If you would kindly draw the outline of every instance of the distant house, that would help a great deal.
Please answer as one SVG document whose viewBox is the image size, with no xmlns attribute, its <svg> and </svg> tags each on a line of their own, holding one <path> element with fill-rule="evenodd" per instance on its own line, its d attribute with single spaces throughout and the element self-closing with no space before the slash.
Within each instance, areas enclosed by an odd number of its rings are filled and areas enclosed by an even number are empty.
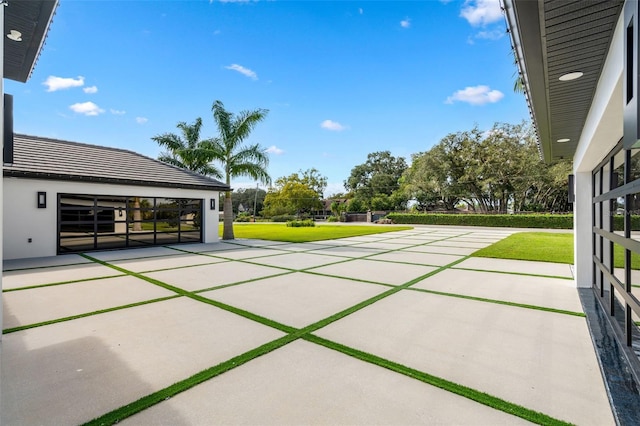
<svg viewBox="0 0 640 426">
<path fill-rule="evenodd" d="M 127 150 L 119 149 L 24 135 L 14 135 L 13 159 L 5 159 L 3 170 L 4 199 L 3 226 L 4 259 L 36 257 L 85 251 L 198 242 L 214 242 L 218 240 L 218 206 L 219 192 L 228 189 L 226 185 L 214 179 L 172 166 Z"/>
</svg>

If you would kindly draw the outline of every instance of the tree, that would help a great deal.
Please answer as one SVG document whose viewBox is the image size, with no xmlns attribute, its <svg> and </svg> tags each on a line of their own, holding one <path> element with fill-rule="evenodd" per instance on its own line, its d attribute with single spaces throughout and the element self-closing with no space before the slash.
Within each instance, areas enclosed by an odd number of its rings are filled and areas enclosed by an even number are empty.
<svg viewBox="0 0 640 426">
<path fill-rule="evenodd" d="M 257 144 L 246 146 L 241 144 L 248 138 L 255 125 L 266 118 L 268 110 L 258 109 L 251 111 L 243 111 L 236 115 L 226 110 L 222 102 L 216 99 L 212 107 L 213 117 L 218 129 L 219 136 L 211 141 L 212 146 L 215 152 L 215 158 L 221 162 L 224 172 L 225 184 L 230 185 L 232 178 L 246 176 L 266 184 L 270 184 L 271 180 L 267 171 L 268 161 L 268 156 L 265 150 Z M 225 191 L 224 206 L 223 240 L 234 239 L 233 226 L 232 199 L 231 190 Z"/>
<path fill-rule="evenodd" d="M 158 159 L 163 162 L 207 176 L 212 176 L 216 178 L 222 178 L 222 173 L 218 168 L 211 164 L 216 159 L 218 154 L 213 143 L 212 139 L 199 140 L 202 126 L 202 119 L 198 117 L 191 125 L 184 122 L 179 122 L 176 127 L 181 130 L 181 136 L 173 133 L 166 133 L 150 138 L 167 150 L 159 155 Z"/>
<path fill-rule="evenodd" d="M 217 157 L 217 153 L 213 145 L 213 141 L 209 139 L 200 140 L 200 136 L 202 125 L 202 119 L 198 117 L 191 125 L 184 122 L 179 122 L 176 127 L 180 129 L 181 135 L 177 135 L 173 133 L 166 133 L 152 137 L 153 140 L 166 149 L 166 151 L 160 154 L 158 159 L 163 162 L 204 175 L 220 178 L 221 174 L 220 170 L 211 164 Z M 141 226 L 140 199 L 136 197 L 133 201 L 133 231 L 141 231 Z"/>
<path fill-rule="evenodd" d="M 244 211 L 251 212 L 254 216 L 263 209 L 263 205 L 266 191 L 262 189 L 250 188 L 241 188 L 233 192 L 232 199 L 233 212 L 238 214 L 240 205 L 243 205 Z M 256 204 L 255 209 L 255 213 L 254 210 L 254 204 Z"/>
<path fill-rule="evenodd" d="M 367 161 L 363 164 L 358 165 L 353 168 L 349 177 L 344 183 L 345 188 L 354 194 L 354 199 L 360 200 L 352 207 L 364 205 L 365 208 L 373 209 L 372 200 L 376 198 L 376 206 L 387 205 L 388 210 L 402 208 L 402 198 L 397 196 L 393 198 L 394 202 L 388 202 L 391 195 L 400 188 L 400 179 L 407 168 L 406 160 L 402 157 L 395 157 L 391 155 L 390 151 L 382 151 L 368 154 Z"/>
<path fill-rule="evenodd" d="M 313 168 L 305 171 L 300 171 L 285 177 L 278 178 L 275 182 L 275 187 L 268 192 L 265 198 L 263 212 L 265 216 L 274 216 L 288 214 L 292 215 L 294 214 L 309 213 L 314 210 L 320 209 L 324 206 L 321 201 L 322 195 L 326 186 L 327 178 L 319 174 L 317 169 Z"/>
<path fill-rule="evenodd" d="M 495 211 L 505 213 L 510 205 L 516 211 L 532 210 L 539 211 L 566 211 L 568 207 L 566 180 L 571 168 L 570 163 L 564 161 L 549 166 L 540 159 L 532 128 L 525 123 L 514 125 L 501 123 L 486 132 L 481 132 L 477 127 L 471 130 L 449 134 L 429 150 L 412 156 L 412 165 L 405 173 L 403 179 L 411 198 L 418 202 L 418 208 L 422 210 L 444 209 L 452 211 L 459 202 L 465 202 L 470 209 L 485 212 Z"/>
</svg>

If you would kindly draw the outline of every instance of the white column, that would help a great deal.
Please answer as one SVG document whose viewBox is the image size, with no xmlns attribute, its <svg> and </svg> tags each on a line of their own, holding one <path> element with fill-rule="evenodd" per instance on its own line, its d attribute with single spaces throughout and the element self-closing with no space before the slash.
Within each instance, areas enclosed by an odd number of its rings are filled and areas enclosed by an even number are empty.
<svg viewBox="0 0 640 426">
<path fill-rule="evenodd" d="M 2 319 L 3 315 L 2 306 L 2 288 L 3 252 L 3 238 L 4 234 L 3 229 L 3 177 L 0 181 L 0 344 L 2 339 L 2 335 L 1 331 L 3 326 Z M 4 67 L 4 39 L 5 35 L 4 28 L 5 13 L 6 1 L 2 0 L 0 3 L 0 72 L 3 73 Z M 2 145 L 4 148 L 4 77 L 2 73 L 2 78 L 0 78 L 0 137 L 3 141 Z M 2 164 L 4 164 L 4 150 L 2 150 Z"/>
<path fill-rule="evenodd" d="M 581 172 L 575 174 L 575 183 L 574 224 L 574 266 L 575 282 L 577 287 L 591 287 L 593 271 L 592 266 L 592 178 L 592 172 Z"/>
</svg>

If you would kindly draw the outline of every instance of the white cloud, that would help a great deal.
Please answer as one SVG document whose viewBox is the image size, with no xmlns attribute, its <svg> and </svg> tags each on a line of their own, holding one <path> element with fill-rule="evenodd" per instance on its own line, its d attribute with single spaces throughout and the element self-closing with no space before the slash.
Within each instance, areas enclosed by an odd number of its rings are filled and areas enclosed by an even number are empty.
<svg viewBox="0 0 640 426">
<path fill-rule="evenodd" d="M 329 182 L 326 187 L 324 191 L 324 193 L 325 197 L 329 197 L 334 195 L 336 194 L 343 193 L 347 192 L 344 187 L 343 183 L 337 183 Z"/>
<path fill-rule="evenodd" d="M 238 72 L 254 80 L 258 80 L 257 74 L 253 71 L 240 65 L 236 64 L 233 64 L 229 66 L 224 67 L 227 69 L 233 70 Z"/>
<path fill-rule="evenodd" d="M 110 112 L 115 115 L 122 115 L 126 114 L 126 111 L 122 110 L 110 109 Z"/>
<path fill-rule="evenodd" d="M 47 92 L 51 92 L 70 88 L 75 87 L 80 87 L 84 85 L 84 77 L 80 76 L 76 78 L 66 78 L 54 76 L 49 76 L 43 83 L 43 85 L 47 86 Z"/>
<path fill-rule="evenodd" d="M 279 148 L 274 145 L 272 145 L 265 150 L 266 152 L 271 154 L 280 155 L 284 153 L 284 150 Z"/>
<path fill-rule="evenodd" d="M 504 97 L 503 93 L 497 90 L 491 90 L 489 86 L 482 85 L 471 87 L 467 87 L 464 89 L 456 91 L 453 95 L 448 97 L 445 103 L 452 104 L 457 101 L 462 102 L 466 102 L 472 105 L 483 105 L 489 103 L 494 103 L 499 101 Z"/>
<path fill-rule="evenodd" d="M 405 19 L 401 21 L 400 22 L 401 27 L 405 28 L 409 28 L 411 25 L 410 19 L 408 18 Z"/>
<path fill-rule="evenodd" d="M 96 116 L 100 114 L 105 112 L 104 110 L 98 107 L 99 106 L 92 102 L 85 102 L 83 103 L 78 103 L 74 104 L 69 107 L 74 112 L 88 116 Z"/>
<path fill-rule="evenodd" d="M 343 125 L 338 122 L 337 122 L 330 120 L 325 120 L 319 125 L 324 129 L 334 131 L 342 131 L 347 129 L 348 127 Z"/>
<path fill-rule="evenodd" d="M 502 12 L 500 7 L 499 0 L 466 0 L 460 12 L 460 16 L 467 20 L 472 26 L 482 26 L 496 22 L 502 19 Z"/>
<path fill-rule="evenodd" d="M 485 31 L 479 31 L 475 36 L 475 38 L 479 39 L 492 40 L 497 40 L 503 37 L 506 33 L 503 29 L 500 29 L 496 28 L 496 29 Z"/>
<path fill-rule="evenodd" d="M 91 94 L 97 93 L 98 91 L 98 90 L 97 86 L 89 86 L 91 87 L 87 87 L 83 88 L 84 93 Z"/>
<path fill-rule="evenodd" d="M 148 122 L 148 119 L 144 117 L 136 117 L 136 119 L 135 119 L 138 124 L 144 124 Z"/>
</svg>

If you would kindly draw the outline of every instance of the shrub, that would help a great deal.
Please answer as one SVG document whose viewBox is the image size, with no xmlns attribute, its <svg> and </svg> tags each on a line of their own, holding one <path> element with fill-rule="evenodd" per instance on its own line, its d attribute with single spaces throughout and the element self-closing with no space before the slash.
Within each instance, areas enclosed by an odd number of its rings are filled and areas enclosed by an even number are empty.
<svg viewBox="0 0 640 426">
<path fill-rule="evenodd" d="M 251 220 L 251 216 L 250 214 L 246 212 L 243 212 L 238 214 L 235 220 L 235 222 L 250 222 Z"/>
<path fill-rule="evenodd" d="M 337 216 L 331 216 L 327 217 L 327 222 L 338 222 L 339 220 Z"/>
<path fill-rule="evenodd" d="M 274 222 L 286 222 L 295 220 L 297 218 L 293 215 L 276 215 L 278 216 L 274 216 L 270 219 Z"/>
<path fill-rule="evenodd" d="M 292 220 L 287 222 L 286 225 L 288 227 L 315 227 L 315 222 L 311 219 L 307 219 L 303 220 Z"/>
<path fill-rule="evenodd" d="M 530 228 L 563 229 L 573 229 L 573 214 L 554 215 L 550 214 L 416 214 L 390 213 L 387 217 L 397 224 L 452 225 L 469 226 L 507 227 Z"/>
</svg>

